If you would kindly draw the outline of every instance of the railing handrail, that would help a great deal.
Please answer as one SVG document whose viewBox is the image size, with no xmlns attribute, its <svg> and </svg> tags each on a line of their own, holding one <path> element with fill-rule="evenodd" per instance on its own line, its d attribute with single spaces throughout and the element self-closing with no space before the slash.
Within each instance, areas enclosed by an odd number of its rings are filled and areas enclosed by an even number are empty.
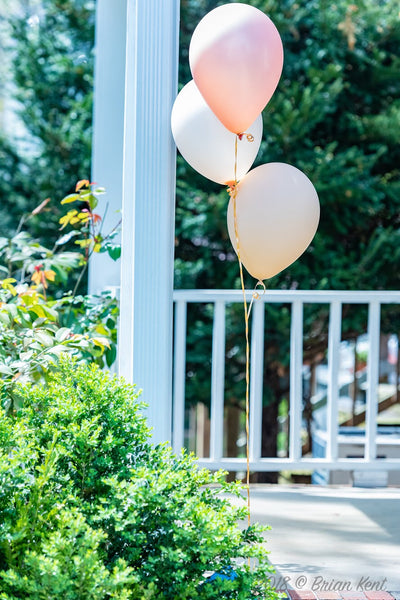
<svg viewBox="0 0 400 600">
<path fill-rule="evenodd" d="M 297 300 L 306 303 L 325 303 L 329 304 L 335 301 L 339 301 L 343 304 L 367 304 L 371 302 L 378 302 L 382 304 L 400 303 L 400 291 L 392 291 L 358 290 L 354 291 L 344 290 L 267 290 L 264 295 L 260 293 L 259 299 L 264 302 L 279 303 L 291 303 Z M 243 297 L 241 290 L 185 289 L 175 289 L 173 295 L 174 301 L 184 301 L 189 303 L 196 302 L 202 303 L 220 301 L 228 303 L 233 302 L 241 302 Z M 251 299 L 254 290 L 246 290 L 246 295 L 247 299 Z"/>
</svg>

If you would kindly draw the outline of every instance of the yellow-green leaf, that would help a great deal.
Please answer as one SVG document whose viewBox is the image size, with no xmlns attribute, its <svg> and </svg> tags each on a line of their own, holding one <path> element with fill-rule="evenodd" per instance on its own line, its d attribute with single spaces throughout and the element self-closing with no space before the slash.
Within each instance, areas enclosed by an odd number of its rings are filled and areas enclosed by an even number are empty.
<svg viewBox="0 0 400 600">
<path fill-rule="evenodd" d="M 85 248 L 90 246 L 92 244 L 92 240 L 90 239 L 84 239 L 82 240 L 76 240 L 75 243 L 76 244 L 80 246 L 81 248 Z"/>
<path fill-rule="evenodd" d="M 105 347 L 110 348 L 110 344 L 108 339 L 103 337 L 96 337 L 91 340 L 95 345 L 101 347 L 103 350 L 104 348 Z"/>
<path fill-rule="evenodd" d="M 72 194 L 68 195 L 61 200 L 61 204 L 65 204 L 74 202 L 75 201 L 80 198 L 80 194 L 76 193 L 74 194 Z"/>
<path fill-rule="evenodd" d="M 107 335 L 108 333 L 107 328 L 106 330 L 105 326 L 101 323 L 95 327 L 95 330 L 98 334 L 103 335 Z"/>
</svg>

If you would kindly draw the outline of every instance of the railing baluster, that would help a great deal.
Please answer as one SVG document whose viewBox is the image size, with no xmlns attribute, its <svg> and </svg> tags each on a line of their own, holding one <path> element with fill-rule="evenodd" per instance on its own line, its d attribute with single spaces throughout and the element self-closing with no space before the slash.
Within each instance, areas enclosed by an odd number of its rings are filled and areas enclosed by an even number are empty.
<svg viewBox="0 0 400 600">
<path fill-rule="evenodd" d="M 176 301 L 175 312 L 174 343 L 174 376 L 173 387 L 174 391 L 173 414 L 173 450 L 178 453 L 184 445 L 185 404 L 185 386 L 186 364 L 186 340 L 187 318 L 187 303 L 183 300 Z"/>
<path fill-rule="evenodd" d="M 290 344 L 290 399 L 289 422 L 289 457 L 293 460 L 297 460 L 302 456 L 301 439 L 302 409 L 302 394 L 303 396 L 302 383 L 303 351 L 303 302 L 295 300 L 292 304 Z"/>
<path fill-rule="evenodd" d="M 338 456 L 338 408 L 339 388 L 338 384 L 340 361 L 341 325 L 342 307 L 341 302 L 337 301 L 333 301 L 330 306 L 329 328 L 328 341 L 328 381 L 327 404 L 327 441 L 326 456 L 327 460 L 336 460 Z"/>
<path fill-rule="evenodd" d="M 250 403 L 250 451 L 251 469 L 257 471 L 277 471 L 289 469 L 326 469 L 332 471 L 375 470 L 400 471 L 400 458 L 377 459 L 377 433 L 376 420 L 378 409 L 379 357 L 381 305 L 390 304 L 400 305 L 400 292 L 293 291 L 285 290 L 269 290 L 268 303 L 292 303 L 290 343 L 290 425 L 289 458 L 261 457 L 262 435 L 262 399 L 265 302 L 255 303 L 252 316 Z M 241 290 L 175 290 L 174 295 L 176 306 L 174 364 L 174 381 L 175 399 L 173 419 L 174 427 L 173 448 L 178 451 L 184 442 L 184 409 L 186 358 L 186 312 L 188 303 L 214 303 L 214 311 L 212 351 L 210 458 L 199 458 L 199 466 L 206 466 L 212 469 L 223 468 L 233 471 L 246 469 L 246 458 L 227 458 L 223 454 L 224 443 L 225 343 L 225 307 L 227 303 L 243 303 Z M 368 358 L 367 377 L 366 430 L 364 458 L 338 458 L 338 413 L 342 304 L 369 304 L 368 328 L 370 349 Z M 326 411 L 327 419 L 327 444 L 325 457 L 301 457 L 303 338 L 303 307 L 305 302 L 315 304 L 330 304 L 328 356 L 328 387 Z M 379 444 L 390 447 L 396 443 L 390 435 Z M 247 295 L 250 303 L 252 293 L 248 290 Z"/>
<path fill-rule="evenodd" d="M 378 410 L 378 391 L 379 365 L 380 321 L 380 305 L 377 301 L 369 303 L 368 324 L 369 349 L 367 368 L 367 385 L 368 383 L 366 398 L 366 433 L 365 460 L 374 460 L 376 457 L 376 422 Z"/>
<path fill-rule="evenodd" d="M 216 301 L 214 307 L 213 335 L 212 346 L 212 364 L 211 387 L 211 412 L 210 435 L 210 458 L 216 460 L 220 459 L 223 454 L 223 428 L 224 406 L 224 388 L 225 358 L 225 302 Z"/>
<path fill-rule="evenodd" d="M 250 431 L 249 448 L 250 460 L 257 460 L 261 457 L 262 445 L 261 447 L 262 435 L 262 409 L 263 387 L 264 344 L 264 324 L 265 306 L 262 300 L 255 302 L 252 308 L 251 355 L 250 386 Z"/>
</svg>

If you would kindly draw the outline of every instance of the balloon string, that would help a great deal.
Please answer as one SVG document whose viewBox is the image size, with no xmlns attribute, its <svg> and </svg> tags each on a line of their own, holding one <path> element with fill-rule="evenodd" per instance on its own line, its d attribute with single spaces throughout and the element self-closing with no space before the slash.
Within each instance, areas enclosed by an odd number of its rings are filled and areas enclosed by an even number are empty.
<svg viewBox="0 0 400 600">
<path fill-rule="evenodd" d="M 243 297 L 243 302 L 245 325 L 246 355 L 246 368 L 245 372 L 246 382 L 246 400 L 245 404 L 246 414 L 245 422 L 246 432 L 246 479 L 248 518 L 248 528 L 251 524 L 250 513 L 251 506 L 250 499 L 250 461 L 249 438 L 249 394 L 250 372 L 250 355 L 249 332 L 249 317 L 254 297 L 253 297 L 248 311 L 247 305 L 246 294 L 244 282 L 243 267 L 241 259 L 239 234 L 238 231 L 237 208 L 237 167 L 238 139 L 242 139 L 243 134 L 237 134 L 235 137 L 235 151 L 234 174 L 234 183 L 227 189 L 233 202 L 234 224 L 236 251 L 238 259 L 241 285 Z M 250 566 L 250 557 L 249 559 L 249 568 Z"/>
<path fill-rule="evenodd" d="M 238 140 L 241 140 L 245 136 L 248 142 L 254 142 L 254 137 L 250 134 L 236 134 L 235 139 L 234 182 L 227 188 L 233 204 L 234 222 L 234 227 L 236 247 L 236 251 L 238 259 L 240 276 L 241 287 L 243 296 L 243 302 L 245 325 L 246 357 L 246 368 L 245 372 L 246 382 L 246 400 L 245 404 L 246 412 L 245 424 L 246 430 L 246 479 L 248 518 L 248 528 L 251 524 L 250 479 L 250 429 L 249 424 L 250 406 L 249 399 L 250 377 L 250 354 L 249 331 L 249 319 L 254 301 L 260 299 L 260 294 L 257 290 L 258 286 L 262 288 L 262 295 L 266 292 L 265 284 L 259 280 L 255 285 L 249 307 L 246 298 L 246 292 L 244 283 L 243 266 L 241 258 L 241 253 L 238 229 L 237 208 L 237 168 L 238 146 Z M 250 557 L 247 562 L 250 568 Z"/>
<path fill-rule="evenodd" d="M 262 297 L 266 292 L 266 287 L 264 282 L 260 280 L 258 280 L 253 290 L 252 297 L 249 307 L 248 312 L 248 318 L 250 317 L 251 309 L 253 305 L 254 301 L 260 299 L 260 293 L 256 289 L 260 286 L 262 289 Z"/>
</svg>

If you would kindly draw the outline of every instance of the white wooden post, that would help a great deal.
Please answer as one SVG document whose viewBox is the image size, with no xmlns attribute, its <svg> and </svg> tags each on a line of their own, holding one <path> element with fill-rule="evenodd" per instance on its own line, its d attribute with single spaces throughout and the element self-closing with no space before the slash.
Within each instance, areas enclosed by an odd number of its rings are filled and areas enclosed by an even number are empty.
<svg viewBox="0 0 400 600">
<path fill-rule="evenodd" d="M 123 183 L 123 214 L 121 276 L 121 310 L 119 336 L 119 364 L 120 374 L 143 389 L 143 400 L 148 403 L 147 416 L 154 429 L 153 440 L 157 442 L 171 440 L 172 392 L 172 337 L 175 174 L 175 149 L 170 129 L 170 113 L 177 91 L 179 15 L 179 0 L 129 0 L 127 6 L 126 70 Z"/>
<path fill-rule="evenodd" d="M 99 206 L 95 211 L 104 215 L 106 203 L 108 206 L 103 225 L 103 232 L 108 234 L 121 218 L 120 212 L 122 203 L 124 113 L 126 36 L 126 16 L 127 0 L 97 0 L 96 5 L 95 81 L 94 92 L 92 170 L 91 180 L 106 188 L 107 195 L 102 197 Z M 106 253 L 92 255 L 89 273 L 89 293 L 99 293 L 109 287 L 120 287 L 120 265 L 112 260 Z M 87 175 L 82 172 L 82 177 Z"/>
</svg>

